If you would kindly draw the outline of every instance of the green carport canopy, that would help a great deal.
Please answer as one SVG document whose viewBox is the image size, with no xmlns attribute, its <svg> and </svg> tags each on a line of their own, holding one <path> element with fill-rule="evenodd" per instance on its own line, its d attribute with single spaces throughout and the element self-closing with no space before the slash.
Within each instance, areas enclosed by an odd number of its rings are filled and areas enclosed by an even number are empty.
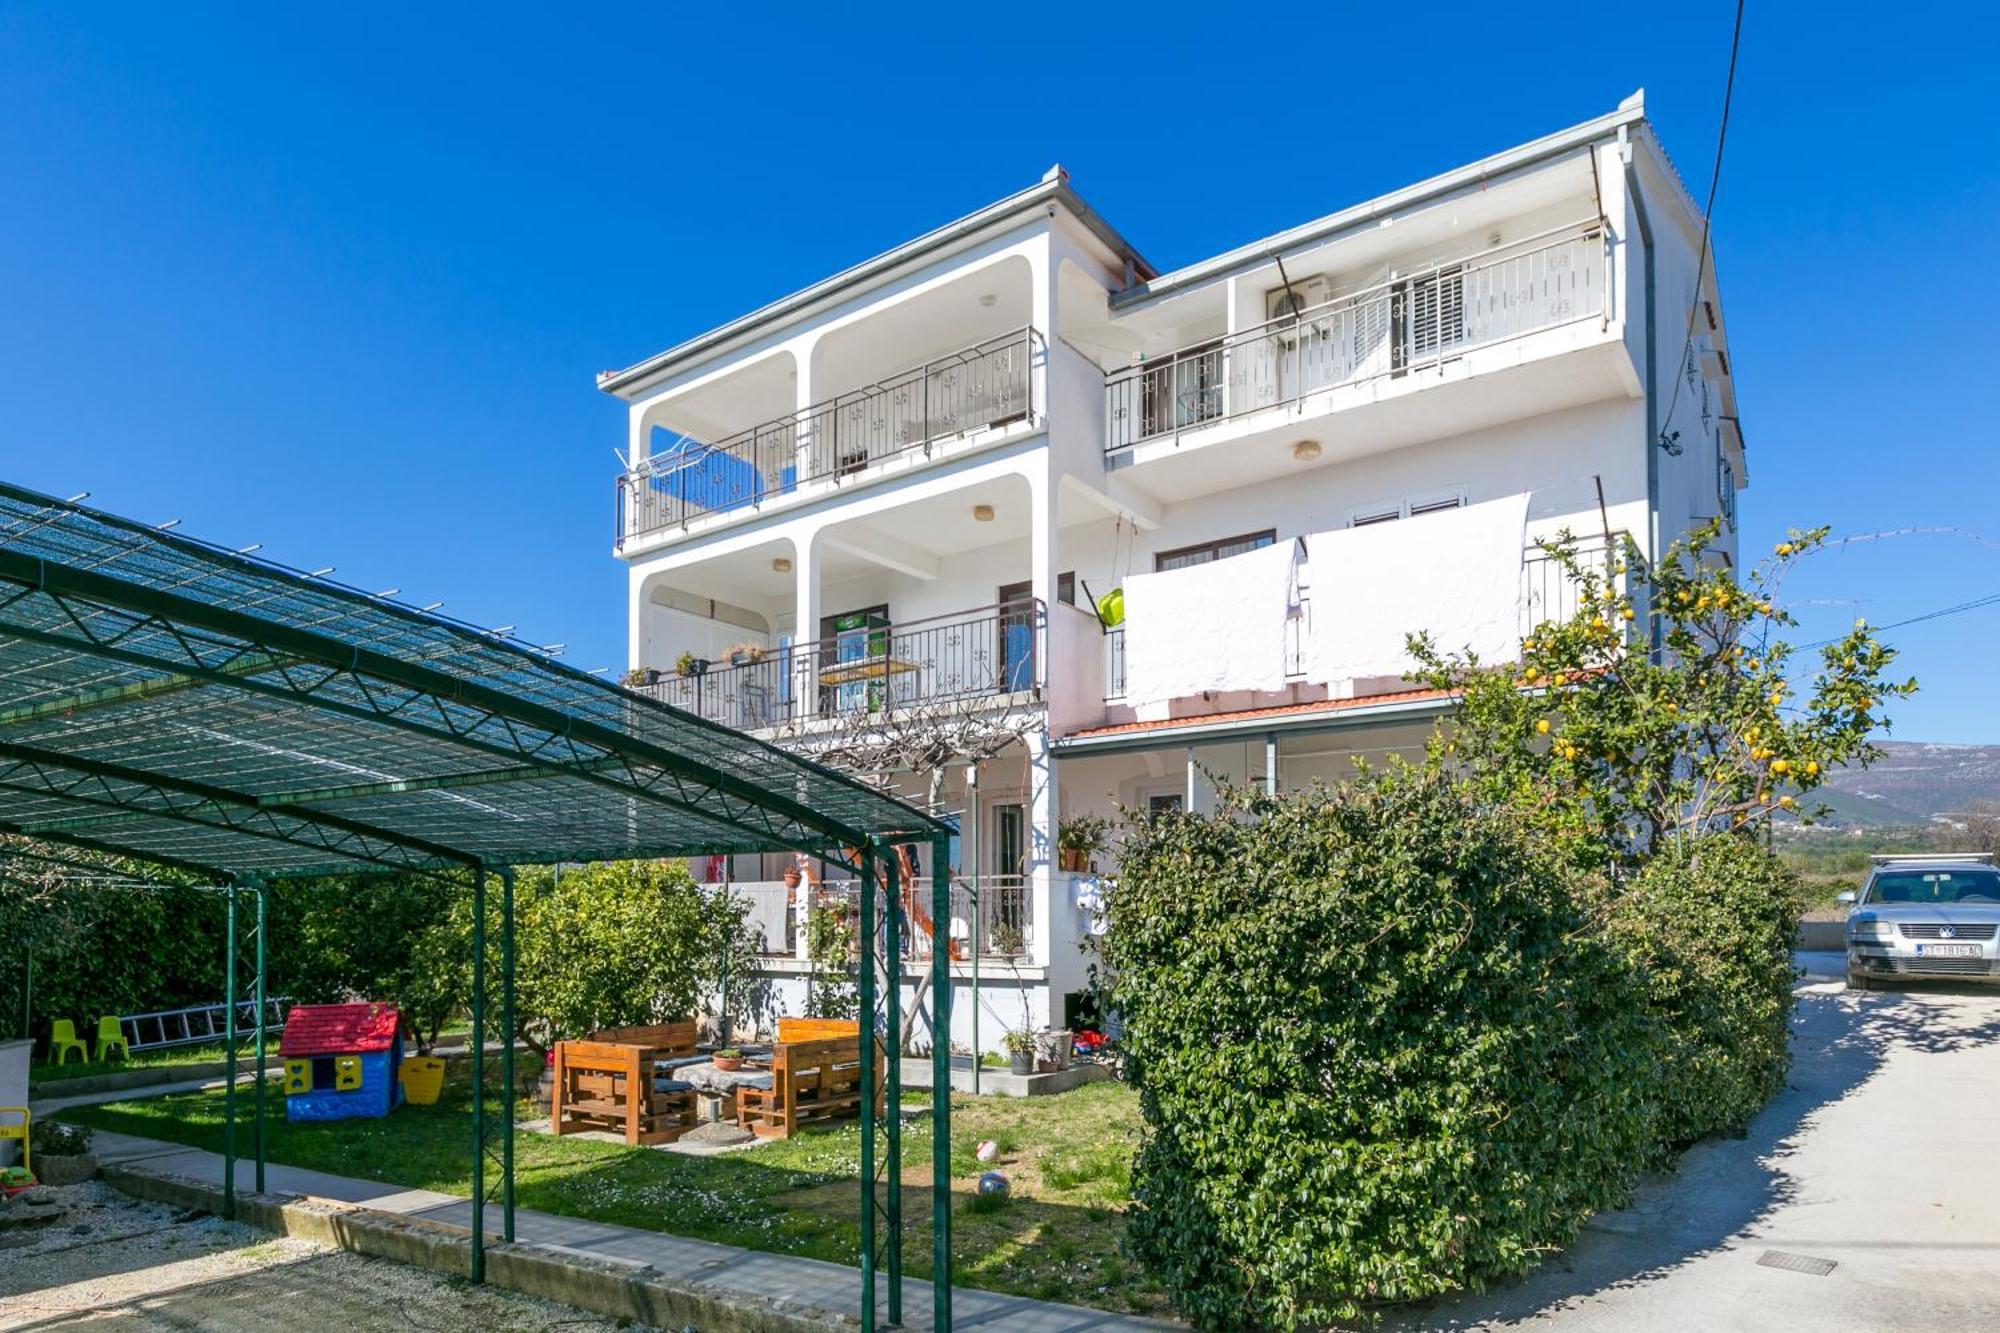
<svg viewBox="0 0 2000 1333">
<path fill-rule="evenodd" d="M 476 928 L 483 931 L 486 870 L 503 880 L 503 1010 L 512 1036 L 512 865 L 798 850 L 893 877 L 892 844 L 930 841 L 940 868 L 951 825 L 851 777 L 574 669 L 511 638 L 184 536 L 0 482 L 0 833 L 71 851 L 82 867 L 125 856 L 257 892 L 272 879 L 385 871 L 473 870 Z M 892 1321 L 900 1317 L 900 1203 L 896 1060 L 888 1061 L 886 1245 Z M 877 1206 L 871 1117 L 864 1117 L 863 1322 L 872 1326 Z M 880 1007 L 889 1051 L 898 1051 L 899 894 L 888 893 L 884 926 L 889 1001 Z M 474 1265 L 483 1273 L 484 1076 L 475 1079 Z M 940 1328 L 949 1321 L 948 1214 L 934 1218 Z M 512 1106 L 502 1134 L 505 1234 L 512 1239 Z M 948 1034 L 949 975 L 936 979 L 934 1031 Z M 946 1161 L 948 1097 L 934 1098 L 937 1163 Z M 485 948 L 475 948 L 474 1023 L 483 1028 Z M 867 1013 L 880 993 L 871 957 L 861 974 Z M 873 921 L 863 921 L 863 942 L 874 953 Z M 941 1064 L 950 1046 L 941 1034 L 932 1044 Z"/>
</svg>

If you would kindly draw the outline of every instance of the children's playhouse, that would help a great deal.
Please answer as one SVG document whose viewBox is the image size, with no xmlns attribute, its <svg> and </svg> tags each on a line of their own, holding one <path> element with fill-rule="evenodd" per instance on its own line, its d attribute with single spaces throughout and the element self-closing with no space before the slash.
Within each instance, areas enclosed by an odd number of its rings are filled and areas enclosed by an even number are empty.
<svg viewBox="0 0 2000 1333">
<path fill-rule="evenodd" d="M 280 1046 L 288 1120 L 295 1122 L 384 1116 L 404 1099 L 398 1072 L 403 1059 L 403 1036 L 399 1013 L 391 1004 L 361 1003 L 294 1006 L 288 1014 Z"/>
</svg>

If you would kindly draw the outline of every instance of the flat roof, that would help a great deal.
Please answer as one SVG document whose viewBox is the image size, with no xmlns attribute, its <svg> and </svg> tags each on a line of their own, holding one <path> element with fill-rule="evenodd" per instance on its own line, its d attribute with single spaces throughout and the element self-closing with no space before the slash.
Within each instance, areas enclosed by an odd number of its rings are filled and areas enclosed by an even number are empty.
<svg viewBox="0 0 2000 1333">
<path fill-rule="evenodd" d="M 924 840 L 952 826 L 847 775 L 576 670 L 503 636 L 179 535 L 0 482 L 0 833 L 98 856 L 132 857 L 213 880 L 795 850 L 834 855 L 865 842 Z"/>
</svg>

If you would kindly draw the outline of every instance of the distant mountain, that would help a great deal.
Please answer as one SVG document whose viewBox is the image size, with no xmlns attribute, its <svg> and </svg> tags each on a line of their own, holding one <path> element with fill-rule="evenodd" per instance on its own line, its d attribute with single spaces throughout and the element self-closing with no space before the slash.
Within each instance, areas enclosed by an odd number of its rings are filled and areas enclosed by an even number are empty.
<svg viewBox="0 0 2000 1333">
<path fill-rule="evenodd" d="M 1868 769 L 1846 769 L 1833 774 L 1819 794 L 1834 811 L 1827 822 L 1840 825 L 1922 824 L 1982 804 L 2000 804 L 2000 745 L 1961 745 L 1892 741 L 1881 743 L 1885 755 Z"/>
</svg>

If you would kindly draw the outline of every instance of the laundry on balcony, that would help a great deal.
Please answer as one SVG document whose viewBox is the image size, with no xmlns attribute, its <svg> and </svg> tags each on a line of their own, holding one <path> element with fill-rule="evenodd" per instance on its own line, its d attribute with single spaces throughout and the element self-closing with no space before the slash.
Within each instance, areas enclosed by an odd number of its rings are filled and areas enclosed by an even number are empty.
<svg viewBox="0 0 2000 1333">
<path fill-rule="evenodd" d="M 1317 533 L 1308 538 L 1313 602 L 1305 657 L 1307 679 L 1325 683 L 1408 676 L 1416 667 L 1406 645 L 1409 634 L 1427 631 L 1441 651 L 1475 653 L 1482 662 L 1509 662 L 1518 656 L 1521 620 L 1522 560 L 1529 495 L 1521 494 L 1398 520 Z"/>
<path fill-rule="evenodd" d="M 1201 564 L 1130 577 L 1124 582 L 1126 699 L 1138 708 L 1215 691 L 1270 691 L 1284 688 L 1287 674 L 1287 621 L 1298 596 L 1295 574 L 1297 542 L 1288 541 Z"/>
</svg>

